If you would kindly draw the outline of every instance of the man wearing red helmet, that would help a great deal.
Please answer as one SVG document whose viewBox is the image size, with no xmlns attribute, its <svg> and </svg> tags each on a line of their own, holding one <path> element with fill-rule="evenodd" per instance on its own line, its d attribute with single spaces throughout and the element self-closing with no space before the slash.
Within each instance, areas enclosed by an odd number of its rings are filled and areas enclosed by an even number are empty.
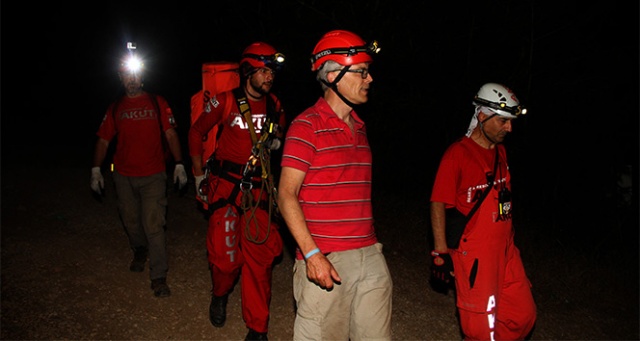
<svg viewBox="0 0 640 341">
<path fill-rule="evenodd" d="M 431 253 L 433 278 L 445 283 L 455 282 L 457 305 L 461 327 L 465 340 L 522 340 L 530 333 L 536 320 L 536 308 L 531 291 L 531 284 L 526 275 L 519 251 L 514 242 L 514 233 L 512 221 L 511 178 L 503 141 L 512 130 L 512 120 L 525 113 L 514 93 L 502 84 L 488 83 L 482 86 L 473 100 L 475 109 L 466 135 L 449 146 L 442 157 L 435 179 L 431 196 L 430 213 L 435 248 Z M 457 229 L 452 222 L 456 216 L 467 216 Z"/>
<path fill-rule="evenodd" d="M 382 249 L 375 232 L 371 201 L 372 157 L 364 123 L 354 110 L 354 106 L 367 102 L 370 84 L 373 80 L 369 70 L 373 54 L 379 52 L 377 42 L 368 45 L 357 35 L 349 31 L 335 30 L 325 34 L 315 46 L 312 57 L 312 71 L 316 71 L 324 93 L 323 97 L 293 120 L 287 133 L 282 158 L 282 171 L 278 191 L 278 203 L 283 217 L 297 244 L 293 284 L 294 295 L 297 305 L 294 333 L 294 340 L 391 340 L 392 281 Z"/>
<path fill-rule="evenodd" d="M 212 298 L 209 310 L 210 322 L 216 327 L 222 327 L 226 320 L 226 308 L 229 295 L 240 275 L 243 318 L 249 330 L 245 340 L 267 340 L 272 280 L 272 269 L 274 261 L 282 252 L 282 241 L 277 225 L 273 220 L 275 192 L 270 166 L 270 152 L 279 148 L 285 124 L 285 117 L 278 98 L 270 92 L 276 75 L 284 62 L 284 56 L 263 41 L 250 44 L 244 51 L 240 63 L 241 82 L 240 88 L 219 94 L 210 99 L 210 111 L 205 111 L 192 125 L 189 131 L 189 146 L 196 183 L 196 191 L 209 208 L 209 225 L 207 233 L 207 249 L 212 281 Z M 219 124 L 218 148 L 203 166 L 203 140 L 211 129 Z M 231 101 L 233 105 L 225 105 Z"/>
</svg>

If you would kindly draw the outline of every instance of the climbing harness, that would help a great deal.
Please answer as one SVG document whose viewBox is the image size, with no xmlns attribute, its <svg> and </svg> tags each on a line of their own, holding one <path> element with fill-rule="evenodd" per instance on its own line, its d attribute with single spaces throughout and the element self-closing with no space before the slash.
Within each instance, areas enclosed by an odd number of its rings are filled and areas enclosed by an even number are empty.
<svg viewBox="0 0 640 341">
<path fill-rule="evenodd" d="M 230 203 L 235 206 L 245 216 L 245 223 L 244 232 L 247 239 L 257 244 L 262 244 L 268 239 L 270 232 L 270 227 L 273 216 L 277 211 L 276 199 L 277 191 L 273 175 L 271 171 L 271 152 L 270 145 L 277 131 L 277 123 L 280 112 L 269 94 L 267 98 L 267 119 L 263 126 L 259 140 L 253 124 L 249 103 L 242 88 L 238 88 L 233 90 L 241 114 L 247 123 L 253 144 L 251 153 L 245 165 L 238 164 L 228 161 L 215 160 L 215 154 L 209 157 L 205 166 L 205 179 L 209 179 L 210 175 L 216 176 L 237 185 L 226 199 L 222 198 L 215 202 L 208 205 L 208 209 L 210 213 Z M 262 208 L 268 212 L 269 219 L 266 227 L 267 229 L 264 238 L 260 238 L 260 226 L 256 213 L 258 208 Z M 240 191 L 242 194 L 239 208 L 234 204 Z M 258 187 L 257 198 L 254 198 L 254 194 Z M 204 184 L 208 192 L 208 185 Z M 266 200 L 261 199 L 266 195 Z M 254 179 L 260 176 L 260 180 Z M 252 222 L 255 228 L 251 228 Z"/>
<path fill-rule="evenodd" d="M 271 160 L 270 149 L 266 145 L 268 140 L 275 135 L 276 124 L 272 122 L 268 114 L 260 139 L 258 139 L 252 119 L 248 101 L 242 89 L 236 89 L 234 92 L 241 115 L 245 118 L 253 143 L 252 152 L 244 168 L 239 186 L 242 193 L 241 209 L 245 217 L 245 235 L 247 239 L 257 244 L 263 243 L 268 239 L 270 232 L 270 225 L 276 208 L 275 201 L 277 196 L 277 192 L 271 171 L 270 158 Z M 266 226 L 267 230 L 263 239 L 259 239 L 259 226 L 256 214 L 261 202 L 260 198 L 267 192 L 267 209 L 269 220 Z M 252 191 L 253 187 L 251 179 L 253 174 L 257 172 L 257 167 L 261 167 L 261 185 L 257 201 L 254 199 Z M 253 220 L 256 231 L 251 231 L 251 223 Z M 267 99 L 271 96 L 267 95 Z"/>
</svg>

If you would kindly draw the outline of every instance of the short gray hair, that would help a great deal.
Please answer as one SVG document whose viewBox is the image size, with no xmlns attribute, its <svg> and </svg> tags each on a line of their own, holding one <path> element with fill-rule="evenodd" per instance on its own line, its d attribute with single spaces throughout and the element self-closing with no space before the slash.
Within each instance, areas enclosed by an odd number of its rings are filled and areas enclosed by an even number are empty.
<svg viewBox="0 0 640 341">
<path fill-rule="evenodd" d="M 320 82 L 323 92 L 330 88 L 325 83 L 329 83 L 327 79 L 328 73 L 334 71 L 338 70 L 344 67 L 344 66 L 332 60 L 327 60 L 319 69 L 317 72 L 316 79 Z"/>
</svg>

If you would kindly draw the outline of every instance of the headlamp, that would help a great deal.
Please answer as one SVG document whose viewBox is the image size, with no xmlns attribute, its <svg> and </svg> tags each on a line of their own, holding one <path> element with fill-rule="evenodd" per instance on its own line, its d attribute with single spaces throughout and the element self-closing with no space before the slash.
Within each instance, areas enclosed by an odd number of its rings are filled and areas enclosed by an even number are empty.
<svg viewBox="0 0 640 341">
<path fill-rule="evenodd" d="M 121 71 L 131 73 L 138 73 L 142 72 L 144 65 L 143 61 L 136 55 L 133 53 L 136 49 L 136 42 L 127 42 L 127 48 L 128 52 L 127 56 L 121 64 Z"/>
<path fill-rule="evenodd" d="M 492 109 L 504 111 L 514 116 L 524 115 L 527 113 L 527 109 L 520 106 L 515 106 L 511 107 L 507 106 L 504 102 L 497 103 L 488 101 L 483 99 L 476 96 L 474 99 L 474 104 L 488 107 Z"/>
<path fill-rule="evenodd" d="M 284 54 L 280 53 L 276 53 L 272 55 L 261 55 L 248 53 L 243 55 L 243 58 L 250 58 L 255 59 L 263 63 L 267 67 L 277 69 L 281 68 L 284 64 L 285 58 Z"/>
<path fill-rule="evenodd" d="M 369 44 L 361 46 L 350 47 L 346 48 L 338 48 L 326 49 L 315 54 L 312 58 L 312 63 L 325 56 L 333 54 L 343 54 L 347 56 L 353 56 L 359 53 L 364 52 L 372 56 L 380 52 L 381 48 L 380 49 L 379 44 L 376 40 L 372 40 Z"/>
<path fill-rule="evenodd" d="M 124 71 L 132 73 L 139 73 L 141 72 L 144 65 L 144 63 L 136 56 L 131 56 L 126 60 L 124 61 L 123 66 Z"/>
<path fill-rule="evenodd" d="M 380 52 L 381 48 L 380 49 L 379 44 L 376 40 L 372 40 L 367 47 L 369 51 L 370 54 L 376 54 Z"/>
<path fill-rule="evenodd" d="M 281 53 L 276 53 L 274 56 L 274 62 L 278 64 L 284 64 L 285 60 L 285 56 Z"/>
</svg>

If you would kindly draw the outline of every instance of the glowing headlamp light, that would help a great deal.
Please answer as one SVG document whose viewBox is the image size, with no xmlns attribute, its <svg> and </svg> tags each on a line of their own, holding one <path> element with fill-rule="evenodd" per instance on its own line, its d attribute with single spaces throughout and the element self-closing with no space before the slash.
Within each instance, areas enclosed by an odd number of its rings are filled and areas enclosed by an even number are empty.
<svg viewBox="0 0 640 341">
<path fill-rule="evenodd" d="M 130 56 L 123 64 L 124 70 L 125 71 L 133 73 L 138 73 L 142 71 L 144 65 L 143 63 L 138 57 L 134 56 Z"/>
<path fill-rule="evenodd" d="M 142 72 L 144 65 L 143 61 L 138 57 L 134 54 L 134 50 L 136 50 L 136 43 L 132 42 L 127 42 L 127 46 L 128 54 L 126 59 L 122 62 L 121 67 L 121 71 L 124 72 L 134 73 L 138 73 Z"/>
<path fill-rule="evenodd" d="M 276 53 L 273 57 L 274 62 L 281 65 L 284 64 L 285 60 L 285 56 L 281 53 Z"/>
</svg>

